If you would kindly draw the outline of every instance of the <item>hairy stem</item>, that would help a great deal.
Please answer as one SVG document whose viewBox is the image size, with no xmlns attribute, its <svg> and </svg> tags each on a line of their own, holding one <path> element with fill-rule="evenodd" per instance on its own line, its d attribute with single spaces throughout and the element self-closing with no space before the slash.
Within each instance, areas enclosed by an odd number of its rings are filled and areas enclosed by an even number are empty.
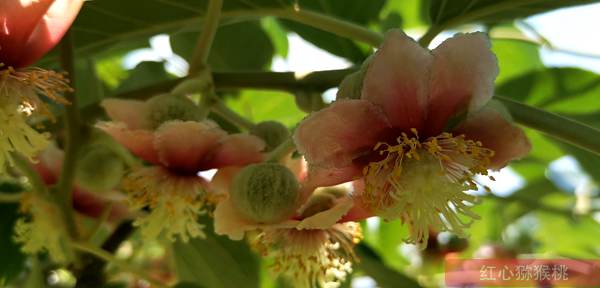
<svg viewBox="0 0 600 288">
<path fill-rule="evenodd" d="M 190 75 L 194 75 L 201 69 L 205 67 L 216 32 L 219 26 L 219 22 L 221 15 L 221 11 L 223 3 L 223 0 L 210 0 L 208 6 L 203 24 L 203 28 L 198 40 L 197 45 L 190 63 Z"/>
<path fill-rule="evenodd" d="M 61 208 L 70 235 L 76 239 L 77 233 L 72 205 L 72 191 L 76 165 L 79 148 L 80 124 L 80 116 L 77 98 L 74 91 L 66 93 L 65 98 L 71 103 L 65 106 L 65 112 L 63 116 L 65 125 L 66 136 L 65 139 L 65 154 L 60 177 L 56 186 L 56 199 Z M 61 63 L 62 69 L 67 72 L 71 86 L 74 87 L 75 77 L 73 45 L 71 33 L 69 30 L 62 39 L 60 46 Z"/>
<path fill-rule="evenodd" d="M 218 100 L 214 100 L 213 104 L 211 106 L 211 111 L 216 114 L 224 118 L 240 128 L 247 130 L 249 130 L 254 127 L 254 123 L 247 119 L 241 116 L 226 106 L 222 101 Z"/>
<path fill-rule="evenodd" d="M 272 151 L 268 154 L 265 160 L 265 161 L 270 162 L 277 162 L 281 160 L 287 155 L 294 151 L 296 148 L 294 141 L 293 141 L 292 137 L 289 137 Z"/>
<path fill-rule="evenodd" d="M 539 131 L 560 140 L 580 147 L 600 156 L 600 129 L 599 129 L 553 113 L 500 96 L 495 96 L 495 98 L 501 101 L 508 109 L 516 122 Z"/>
</svg>

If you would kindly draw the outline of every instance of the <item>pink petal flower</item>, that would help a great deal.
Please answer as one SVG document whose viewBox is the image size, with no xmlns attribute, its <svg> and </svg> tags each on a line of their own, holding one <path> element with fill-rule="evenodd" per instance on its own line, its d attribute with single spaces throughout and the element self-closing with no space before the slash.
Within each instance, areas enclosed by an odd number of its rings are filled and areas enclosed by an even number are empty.
<svg viewBox="0 0 600 288">
<path fill-rule="evenodd" d="M 357 165 L 350 165 L 343 168 L 326 168 L 315 166 L 309 167 L 309 173 L 306 179 L 302 183 L 301 191 L 307 191 L 303 194 L 313 192 L 316 188 L 321 187 L 333 186 L 339 184 L 355 180 L 356 179 L 362 177 L 362 168 Z"/>
<path fill-rule="evenodd" d="M 220 129 L 216 123 L 207 120 L 202 122 L 188 121 L 169 121 L 162 124 L 155 133 L 154 145 L 158 153 L 160 164 L 171 170 L 183 172 L 195 173 L 201 170 L 200 167 L 207 169 L 214 168 L 206 166 L 207 157 L 212 151 L 217 148 L 221 140 L 227 136 L 226 132 Z"/>
<path fill-rule="evenodd" d="M 112 98 L 101 101 L 101 105 L 105 110 L 110 119 L 117 122 L 124 122 L 129 129 L 150 129 L 149 125 L 145 123 L 147 106 L 146 102 L 137 100 L 130 100 Z"/>
<path fill-rule="evenodd" d="M 294 134 L 294 138 L 299 152 L 303 154 L 308 162 L 315 166 L 330 167 L 345 167 L 351 165 L 354 159 L 371 150 L 384 130 L 389 127 L 389 123 L 378 107 L 365 100 L 339 100 L 328 107 L 312 114 L 301 122 Z"/>
<path fill-rule="evenodd" d="M 15 67 L 23 67 L 31 64 L 36 61 L 57 44 L 73 22 L 83 3 L 83 0 L 42 0 L 32 1 L 10 0 L 2 0 L 0 3 L 0 46 L 2 50 L 0 61 L 7 65 Z"/>
<path fill-rule="evenodd" d="M 429 71 L 432 61 L 431 54 L 412 39 L 399 30 L 393 30 L 387 33 L 383 44 L 373 57 L 368 67 L 363 83 L 362 98 L 378 105 L 382 108 L 393 126 L 408 132 L 411 128 L 420 129 L 424 122 L 428 91 Z"/>
<path fill-rule="evenodd" d="M 496 58 L 490 49 L 490 41 L 484 33 L 478 32 L 467 34 L 458 34 L 444 42 L 432 51 L 434 57 L 431 75 L 430 94 L 427 115 L 426 136 L 434 136 L 442 132 L 448 121 L 451 117 L 462 112 L 469 112 L 476 111 L 488 102 L 493 95 L 494 81 L 498 73 L 498 67 Z"/>
<path fill-rule="evenodd" d="M 531 145 L 523 130 L 513 124 L 503 117 L 501 113 L 490 108 L 484 108 L 469 117 L 459 125 L 453 133 L 456 135 L 461 134 L 465 134 L 467 138 L 483 142 L 483 147 L 492 149 L 495 153 L 491 160 L 490 169 L 499 169 L 507 165 L 509 161 L 523 157 L 530 151 Z"/>
<path fill-rule="evenodd" d="M 206 167 L 215 168 L 220 168 L 230 166 L 241 166 L 262 161 L 264 157 L 262 152 L 265 147 L 265 142 L 259 138 L 255 136 L 247 134 L 234 134 L 226 136 L 221 142 L 219 146 L 212 152 L 212 156 L 205 164 Z"/>
<path fill-rule="evenodd" d="M 102 122 L 96 125 L 97 128 L 101 129 L 111 136 L 118 142 L 134 154 L 139 157 L 151 163 L 158 164 L 159 160 L 158 154 L 154 146 L 154 135 L 152 131 L 146 130 L 130 130 L 124 123 L 118 122 Z"/>
</svg>

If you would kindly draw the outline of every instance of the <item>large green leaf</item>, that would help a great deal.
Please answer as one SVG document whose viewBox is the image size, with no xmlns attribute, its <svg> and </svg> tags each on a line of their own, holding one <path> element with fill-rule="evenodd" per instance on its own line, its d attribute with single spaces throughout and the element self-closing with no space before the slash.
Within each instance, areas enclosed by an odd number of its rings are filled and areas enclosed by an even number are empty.
<svg viewBox="0 0 600 288">
<path fill-rule="evenodd" d="M 318 12 L 351 22 L 364 25 L 378 20 L 379 14 L 385 3 L 383 0 L 338 0 L 330 1 L 308 0 L 306 1 L 298 1 L 300 9 L 307 9 Z M 319 47 L 331 53 L 348 59 L 356 63 L 360 63 L 371 53 L 351 41 L 306 25 L 290 21 L 282 21 L 285 26 L 305 39 Z"/>
<path fill-rule="evenodd" d="M 502 83 L 507 80 L 524 74 L 530 72 L 542 69 L 544 67 L 539 56 L 539 46 L 535 43 L 516 40 L 504 39 L 492 39 L 492 50 L 495 54 L 498 60 L 500 74 L 498 76 L 496 80 L 497 84 Z"/>
<path fill-rule="evenodd" d="M 537 213 L 539 221 L 539 227 L 536 237 L 540 242 L 539 252 L 550 253 L 568 257 L 576 257 L 586 259 L 595 258 L 599 257 L 600 245 L 598 241 L 600 238 L 600 224 L 589 217 L 576 220 L 552 214 L 544 213 Z"/>
<path fill-rule="evenodd" d="M 588 71 L 575 68 L 550 68 L 545 70 L 531 72 L 502 83 L 497 89 L 497 94 L 501 95 L 547 109 L 551 111 L 566 114 L 583 114 L 600 111 L 600 103 L 597 96 L 600 92 L 600 75 Z"/>
<path fill-rule="evenodd" d="M 456 24 L 468 23 L 477 21 L 492 22 L 515 19 L 549 11 L 560 8 L 577 5 L 592 3 L 597 1 L 591 0 L 563 0 L 559 1 L 553 0 L 430 0 L 429 13 L 431 23 L 439 25 Z"/>
<path fill-rule="evenodd" d="M 242 241 L 232 241 L 224 236 L 218 236 L 214 234 L 212 225 L 207 225 L 204 231 L 208 233 L 206 239 L 200 239 L 196 238 L 191 240 L 187 243 L 177 242 L 173 244 L 174 256 L 179 281 L 198 285 L 202 287 L 221 288 L 237 288 L 242 287 L 255 288 L 259 288 L 259 262 L 257 256 L 251 251 L 246 243 Z"/>
<path fill-rule="evenodd" d="M 306 114 L 297 107 L 294 101 L 294 97 L 290 94 L 280 92 L 253 90 L 244 90 L 240 95 L 227 98 L 226 104 L 236 112 L 244 116 L 253 121 L 257 122 L 269 120 L 275 120 L 280 122 L 289 127 L 296 125 Z"/>
<path fill-rule="evenodd" d="M 274 53 L 274 47 L 269 37 L 258 22 L 246 22 L 233 24 L 220 27 L 217 31 L 209 57 L 209 64 L 213 70 L 260 70 L 267 67 L 270 63 Z M 191 59 L 199 35 L 199 31 L 173 33 L 171 41 L 174 52 L 182 56 L 187 59 Z"/>
</svg>

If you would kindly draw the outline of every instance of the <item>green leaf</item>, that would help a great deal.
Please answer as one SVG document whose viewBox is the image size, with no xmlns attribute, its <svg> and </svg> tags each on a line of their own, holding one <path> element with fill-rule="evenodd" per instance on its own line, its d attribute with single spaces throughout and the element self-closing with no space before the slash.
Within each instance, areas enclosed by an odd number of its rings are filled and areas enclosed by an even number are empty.
<svg viewBox="0 0 600 288">
<path fill-rule="evenodd" d="M 274 48 L 269 37 L 258 22 L 246 22 L 222 26 L 218 29 L 209 56 L 209 64 L 213 70 L 260 70 L 267 67 L 270 63 L 274 53 Z M 196 46 L 199 33 L 198 31 L 174 33 L 171 38 L 171 42 L 174 52 L 186 59 L 190 59 Z"/>
<path fill-rule="evenodd" d="M 226 236 L 218 236 L 212 233 L 213 228 L 210 224 L 204 229 L 207 235 L 206 239 L 191 239 L 188 243 L 178 242 L 173 244 L 176 268 L 179 281 L 192 283 L 203 287 L 220 288 L 259 287 L 259 262 L 257 256 L 253 253 L 245 242 L 241 241 L 230 241 Z"/>
<path fill-rule="evenodd" d="M 86 58 L 75 61 L 75 73 L 77 78 L 75 82 L 75 93 L 78 100 L 79 107 L 84 107 L 98 102 L 104 98 L 104 88 L 102 83 L 97 76 L 95 62 L 91 59 Z"/>
<path fill-rule="evenodd" d="M 287 57 L 289 45 L 287 36 L 288 36 L 287 32 L 283 28 L 274 18 L 269 17 L 261 20 L 261 25 L 264 30 L 269 36 L 272 42 L 275 49 L 276 54 L 283 57 Z"/>
<path fill-rule="evenodd" d="M 421 287 L 415 280 L 389 267 L 383 263 L 381 257 L 370 247 L 364 244 L 359 244 L 355 249 L 360 261 L 357 265 L 359 269 L 363 270 L 366 274 L 372 277 L 377 283 L 379 287 L 387 288 L 388 287 L 392 288 L 399 287 L 407 288 L 416 287 Z"/>
<path fill-rule="evenodd" d="M 492 50 L 495 54 L 498 60 L 500 74 L 497 76 L 496 83 L 498 84 L 526 73 L 542 69 L 544 67 L 539 55 L 539 46 L 535 43 L 517 40 L 507 39 L 492 39 Z"/>
<path fill-rule="evenodd" d="M 246 118 L 255 122 L 259 122 L 269 120 L 275 120 L 280 122 L 289 127 L 296 125 L 306 114 L 297 107 L 294 101 L 294 97 L 290 94 L 280 92 L 252 90 L 244 90 L 237 96 L 227 98 L 226 102 L 227 106 Z"/>
<path fill-rule="evenodd" d="M 420 8 L 422 0 L 413 0 L 411 1 L 386 1 L 385 5 L 382 9 L 380 17 L 381 21 L 382 33 L 389 29 L 397 28 L 407 29 L 424 26 L 425 24 Z"/>
<path fill-rule="evenodd" d="M 430 0 L 429 13 L 431 23 L 437 25 L 446 25 L 450 23 L 454 25 L 481 21 L 488 22 L 497 22 L 526 17 L 532 15 L 570 6 L 592 3 L 597 2 L 593 0 L 563 0 L 559 1 L 553 0 Z"/>
<path fill-rule="evenodd" d="M 538 251 L 551 255 L 556 254 L 561 256 L 574 257 L 586 259 L 596 258 L 600 256 L 598 253 L 600 246 L 598 240 L 600 237 L 600 224 L 589 217 L 575 220 L 546 213 L 536 213 L 539 220 L 539 228 L 536 234 L 536 238 L 541 244 Z"/>
<path fill-rule="evenodd" d="M 138 64 L 134 69 L 130 71 L 128 78 L 124 80 L 121 84 L 115 91 L 115 93 L 121 93 L 150 85 L 160 81 L 174 78 L 165 71 L 164 64 L 161 62 L 145 61 Z"/>
<path fill-rule="evenodd" d="M 347 21 L 365 25 L 371 22 L 378 20 L 379 14 L 385 3 L 383 0 L 355 0 L 333 1 L 324 1 L 313 0 L 298 2 L 301 9 L 306 9 L 335 17 Z M 370 50 L 362 48 L 355 43 L 351 41 L 328 32 L 325 32 L 309 26 L 295 22 L 282 20 L 283 25 L 306 40 L 331 53 L 345 58 L 355 63 L 360 63 L 370 54 Z"/>
</svg>

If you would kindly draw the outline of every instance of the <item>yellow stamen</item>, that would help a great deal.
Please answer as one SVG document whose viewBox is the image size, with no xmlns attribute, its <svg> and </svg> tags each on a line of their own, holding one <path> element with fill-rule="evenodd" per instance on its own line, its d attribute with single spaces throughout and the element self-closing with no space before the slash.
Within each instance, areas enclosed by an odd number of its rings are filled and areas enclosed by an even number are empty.
<svg viewBox="0 0 600 288">
<path fill-rule="evenodd" d="M 468 190 L 478 189 L 474 178 L 478 174 L 487 176 L 487 168 L 494 154 L 492 150 L 483 147 L 482 143 L 465 139 L 464 135 L 454 136 L 448 132 L 421 142 L 418 138 L 417 131 L 413 129 L 414 137 L 409 137 L 404 132 L 397 139 L 397 146 L 379 142 L 374 149 L 384 156 L 383 160 L 371 163 L 364 168 L 365 182 L 365 191 L 361 195 L 363 202 L 384 219 L 400 219 L 409 225 L 410 235 L 408 241 L 417 244 L 422 248 L 426 246 L 429 228 L 439 231 L 451 231 L 464 237 L 463 229 L 469 226 L 471 222 L 464 222 L 458 215 L 462 215 L 472 219 L 479 219 L 477 215 L 470 211 L 472 205 L 478 202 L 478 198 L 464 192 Z"/>
<path fill-rule="evenodd" d="M 15 226 L 15 231 L 14 240 L 18 243 L 22 243 L 22 252 L 33 254 L 47 251 L 52 259 L 60 263 L 65 263 L 71 260 L 74 254 L 69 244 L 70 240 L 59 209 L 54 203 L 38 195 L 31 193 L 25 193 L 22 198 L 21 206 L 21 210 L 30 215 L 30 219 L 26 220 L 22 218 L 18 220 Z"/>
<path fill-rule="evenodd" d="M 263 231 L 254 243 L 256 248 L 264 255 L 273 256 L 274 262 L 271 268 L 273 272 L 291 278 L 295 287 L 303 288 L 318 287 L 334 288 L 339 286 L 352 271 L 352 263 L 356 258 L 352 248 L 362 239 L 362 235 L 359 224 L 352 221 L 334 225 L 328 229 L 298 230 L 294 228 L 288 229 L 276 229 Z"/>
<path fill-rule="evenodd" d="M 123 188 L 128 194 L 131 205 L 135 208 L 139 209 L 147 207 L 151 210 L 147 214 L 139 217 L 133 224 L 141 227 L 142 236 L 147 239 L 154 239 L 162 233 L 171 241 L 175 241 L 175 236 L 179 236 L 182 241 L 187 242 L 190 238 L 199 237 L 204 238 L 203 226 L 197 222 L 200 215 L 207 213 L 207 206 L 215 204 L 218 199 L 210 193 L 205 190 L 203 180 L 196 176 L 182 176 L 173 174 L 159 167 L 140 168 L 126 176 L 123 182 Z"/>
</svg>

